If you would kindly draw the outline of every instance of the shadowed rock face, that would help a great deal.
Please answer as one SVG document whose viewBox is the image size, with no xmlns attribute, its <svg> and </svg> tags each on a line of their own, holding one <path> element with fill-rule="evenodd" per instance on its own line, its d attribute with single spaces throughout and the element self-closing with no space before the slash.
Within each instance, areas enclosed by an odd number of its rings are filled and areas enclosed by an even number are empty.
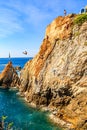
<svg viewBox="0 0 87 130">
<path fill-rule="evenodd" d="M 6 66 L 5 68 L 0 75 L 0 86 L 2 86 L 6 88 L 11 87 L 19 86 L 20 84 L 20 80 L 18 76 L 16 71 L 15 70 L 12 65 L 12 62 L 9 62 Z"/>
<path fill-rule="evenodd" d="M 70 15 L 63 17 L 59 17 L 57 18 L 47 27 L 45 37 L 40 48 L 40 50 L 36 56 L 31 61 L 27 62 L 27 63 L 21 72 L 21 81 L 20 90 L 26 98 L 27 101 L 31 103 L 35 103 L 38 107 L 44 106 L 48 106 L 49 110 L 56 114 L 55 115 L 62 120 L 66 122 L 66 124 L 69 123 L 68 129 L 79 130 L 86 130 L 87 128 L 87 22 L 83 23 L 81 26 L 75 25 L 73 25 L 73 21 L 75 17 L 75 15 Z"/>
</svg>

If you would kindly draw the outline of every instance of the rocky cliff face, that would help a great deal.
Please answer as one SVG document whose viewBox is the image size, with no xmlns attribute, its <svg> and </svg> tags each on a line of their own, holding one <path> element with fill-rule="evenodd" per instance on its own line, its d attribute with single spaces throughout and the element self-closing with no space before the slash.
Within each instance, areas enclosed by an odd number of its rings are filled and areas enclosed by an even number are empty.
<svg viewBox="0 0 87 130">
<path fill-rule="evenodd" d="M 0 75 L 0 86 L 3 86 L 5 88 L 13 87 L 21 85 L 20 84 L 20 80 L 17 74 L 17 73 L 12 65 L 12 62 L 9 62 L 6 66 L 5 68 Z"/>
<path fill-rule="evenodd" d="M 40 50 L 38 54 L 31 61 L 27 62 L 27 63 L 21 73 L 21 83 L 20 90 L 25 97 L 28 102 L 36 104 L 36 106 L 42 107 L 47 106 L 50 111 L 55 114 L 55 116 L 64 121 L 66 124 L 69 130 L 71 129 L 76 130 L 86 130 L 87 128 L 87 22 L 85 22 L 81 25 L 80 26 L 76 25 L 73 24 L 73 21 L 76 16 L 74 15 L 70 15 L 63 17 L 59 17 L 57 18 L 47 27 L 45 37 L 40 48 Z"/>
</svg>

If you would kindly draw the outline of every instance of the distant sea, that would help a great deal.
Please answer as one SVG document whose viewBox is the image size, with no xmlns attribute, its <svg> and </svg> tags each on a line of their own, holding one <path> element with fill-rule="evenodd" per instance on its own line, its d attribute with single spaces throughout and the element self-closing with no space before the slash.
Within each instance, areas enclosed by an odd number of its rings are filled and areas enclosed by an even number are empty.
<svg viewBox="0 0 87 130">
<path fill-rule="evenodd" d="M 7 130 L 7 126 L 9 123 L 13 123 L 12 129 L 9 130 L 62 130 L 56 126 L 50 122 L 49 123 L 48 117 L 48 113 L 46 112 L 42 112 L 36 109 L 30 107 L 28 103 L 25 102 L 24 98 L 17 94 L 18 92 L 18 90 L 14 89 L 8 89 L 8 90 L 0 88 L 0 121 L 2 117 L 3 116 L 7 116 L 7 119 L 5 121 L 5 126 L 4 130 Z M 26 62 L 30 60 L 31 59 L 33 58 L 11 58 L 10 61 L 12 61 L 14 67 L 17 66 L 21 66 L 23 68 Z M 0 58 L 0 72 L 2 72 L 2 71 L 6 65 L 9 61 L 9 58 Z"/>
<path fill-rule="evenodd" d="M 0 72 L 2 72 L 2 71 L 6 65 L 9 61 L 12 61 L 14 67 L 19 66 L 22 68 L 23 68 L 26 62 L 32 59 L 32 57 L 25 57 L 21 58 L 9 58 L 11 59 L 7 58 L 0 58 Z"/>
</svg>

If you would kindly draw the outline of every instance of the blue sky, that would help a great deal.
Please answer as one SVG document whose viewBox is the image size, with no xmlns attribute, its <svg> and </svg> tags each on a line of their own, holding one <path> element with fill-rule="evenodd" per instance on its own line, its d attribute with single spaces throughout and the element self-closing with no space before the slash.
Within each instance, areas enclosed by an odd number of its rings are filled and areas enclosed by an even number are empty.
<svg viewBox="0 0 87 130">
<path fill-rule="evenodd" d="M 3 57 L 8 57 L 9 52 L 10 52 L 12 57 L 23 57 L 25 56 L 22 52 L 26 50 L 28 51 L 28 57 L 35 56 L 39 49 L 45 34 L 45 30 L 47 25 L 51 23 L 53 19 L 61 15 L 63 16 L 63 10 L 65 9 L 67 10 L 67 14 L 74 13 L 79 13 L 81 8 L 82 8 L 87 5 L 87 0 L 0 0 L 0 58 Z"/>
</svg>

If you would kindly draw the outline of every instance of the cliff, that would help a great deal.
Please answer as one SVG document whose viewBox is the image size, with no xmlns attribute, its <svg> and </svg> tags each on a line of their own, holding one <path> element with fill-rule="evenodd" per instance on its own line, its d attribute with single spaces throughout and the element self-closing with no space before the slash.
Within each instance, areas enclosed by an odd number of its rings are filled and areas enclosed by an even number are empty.
<svg viewBox="0 0 87 130">
<path fill-rule="evenodd" d="M 20 80 L 17 73 L 12 65 L 12 62 L 9 62 L 4 69 L 0 75 L 0 86 L 3 86 L 3 88 L 6 88 L 18 86 L 20 85 Z"/>
<path fill-rule="evenodd" d="M 25 96 L 26 100 L 30 103 L 34 103 L 36 106 L 41 108 L 46 107 L 55 115 L 55 119 L 56 117 L 58 118 L 66 124 L 62 127 L 66 127 L 69 130 L 71 129 L 76 130 L 86 130 L 87 128 L 87 24 L 86 20 L 83 22 L 79 24 L 74 24 L 74 22 L 77 16 L 73 14 L 70 14 L 70 15 L 63 17 L 62 16 L 55 19 L 52 23 L 47 26 L 46 31 L 45 37 L 42 42 L 40 49 L 38 53 L 31 61 L 27 62 L 22 71 L 21 72 L 21 82 L 20 89 L 21 93 Z"/>
</svg>

